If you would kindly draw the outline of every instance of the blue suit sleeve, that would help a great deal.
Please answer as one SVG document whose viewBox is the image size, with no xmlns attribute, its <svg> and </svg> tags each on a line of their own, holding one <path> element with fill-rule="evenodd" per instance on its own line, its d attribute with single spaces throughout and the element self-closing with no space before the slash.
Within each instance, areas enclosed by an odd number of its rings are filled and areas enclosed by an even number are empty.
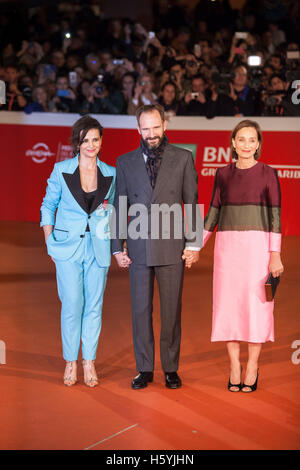
<svg viewBox="0 0 300 470">
<path fill-rule="evenodd" d="M 62 189 L 57 168 L 56 164 L 47 182 L 47 186 L 46 193 L 41 206 L 41 217 L 40 226 L 49 225 L 55 225 L 55 213 L 60 201 Z"/>
</svg>

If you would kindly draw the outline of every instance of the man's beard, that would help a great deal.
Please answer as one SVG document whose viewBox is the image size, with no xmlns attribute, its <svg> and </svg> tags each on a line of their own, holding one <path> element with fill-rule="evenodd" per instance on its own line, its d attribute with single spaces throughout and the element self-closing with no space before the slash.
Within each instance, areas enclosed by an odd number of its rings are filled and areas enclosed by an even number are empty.
<svg viewBox="0 0 300 470">
<path fill-rule="evenodd" d="M 148 138 L 144 139 L 142 137 L 142 140 L 145 146 L 150 150 L 158 148 L 161 144 L 164 138 L 164 134 L 163 133 L 161 137 L 157 136 L 156 135 L 155 139 Z M 153 142 L 151 145 L 151 141 Z"/>
</svg>

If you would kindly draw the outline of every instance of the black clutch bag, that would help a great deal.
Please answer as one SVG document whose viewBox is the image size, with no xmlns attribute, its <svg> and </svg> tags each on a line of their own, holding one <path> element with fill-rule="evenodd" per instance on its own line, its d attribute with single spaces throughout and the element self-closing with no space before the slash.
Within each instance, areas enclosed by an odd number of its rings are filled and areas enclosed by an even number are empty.
<svg viewBox="0 0 300 470">
<path fill-rule="evenodd" d="M 274 298 L 277 287 L 280 281 L 280 277 L 273 277 L 271 273 L 270 273 L 266 282 L 265 283 L 266 300 L 268 301 L 272 301 Z"/>
</svg>

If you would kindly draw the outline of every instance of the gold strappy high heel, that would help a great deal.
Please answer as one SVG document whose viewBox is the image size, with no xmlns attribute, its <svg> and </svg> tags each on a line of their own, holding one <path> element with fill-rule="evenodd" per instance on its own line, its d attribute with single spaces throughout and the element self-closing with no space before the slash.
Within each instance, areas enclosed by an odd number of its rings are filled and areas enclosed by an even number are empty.
<svg viewBox="0 0 300 470">
<path fill-rule="evenodd" d="M 82 363 L 84 371 L 84 382 L 88 387 L 92 388 L 96 387 L 99 383 L 94 364 L 94 360 L 83 360 Z"/>
<path fill-rule="evenodd" d="M 66 361 L 66 366 L 63 381 L 65 386 L 72 386 L 76 384 L 77 382 L 77 367 L 74 367 L 74 363 L 75 364 L 77 365 L 77 361 Z"/>
</svg>

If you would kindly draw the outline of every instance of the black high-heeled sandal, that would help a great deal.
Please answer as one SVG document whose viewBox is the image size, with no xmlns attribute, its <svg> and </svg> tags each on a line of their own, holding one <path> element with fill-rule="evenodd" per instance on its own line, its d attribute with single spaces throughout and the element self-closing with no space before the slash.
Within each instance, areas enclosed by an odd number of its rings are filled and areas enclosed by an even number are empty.
<svg viewBox="0 0 300 470">
<path fill-rule="evenodd" d="M 244 383 L 243 384 L 241 388 L 242 392 L 245 393 L 250 393 L 256 391 L 257 387 L 258 379 L 258 370 L 260 369 L 257 369 L 257 374 L 255 383 L 252 385 L 248 385 Z M 245 387 L 250 388 L 250 390 L 244 391 L 243 388 L 247 388 Z"/>
<path fill-rule="evenodd" d="M 239 384 L 232 384 L 230 380 L 230 375 L 229 377 L 228 386 L 228 390 L 231 392 L 236 393 L 240 391 L 241 391 L 242 385 L 241 381 Z M 232 387 L 236 387 L 239 389 L 237 390 L 231 390 Z M 241 377 L 242 375 L 242 365 L 241 367 Z"/>
</svg>

